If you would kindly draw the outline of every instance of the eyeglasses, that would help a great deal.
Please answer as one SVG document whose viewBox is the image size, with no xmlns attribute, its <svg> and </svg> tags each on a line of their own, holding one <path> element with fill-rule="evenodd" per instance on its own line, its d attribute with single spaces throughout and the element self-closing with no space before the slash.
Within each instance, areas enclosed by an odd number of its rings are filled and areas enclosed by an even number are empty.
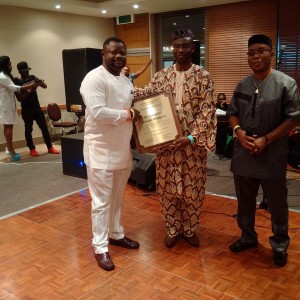
<svg viewBox="0 0 300 300">
<path fill-rule="evenodd" d="M 175 44 L 172 46 L 174 47 L 172 48 L 177 50 L 181 48 L 181 49 L 185 50 L 189 48 L 191 46 L 188 44 Z"/>
<path fill-rule="evenodd" d="M 250 56 L 254 56 L 256 54 L 260 55 L 259 56 L 263 55 L 266 51 L 270 51 L 270 52 L 273 50 L 262 48 L 257 49 L 255 52 L 255 50 L 251 50 L 247 52 L 247 55 Z"/>
</svg>

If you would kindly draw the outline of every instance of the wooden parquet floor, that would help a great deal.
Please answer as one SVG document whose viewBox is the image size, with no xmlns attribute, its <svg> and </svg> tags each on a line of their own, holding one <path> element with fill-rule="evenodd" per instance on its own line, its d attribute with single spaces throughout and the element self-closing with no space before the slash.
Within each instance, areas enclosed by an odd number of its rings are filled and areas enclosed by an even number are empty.
<svg viewBox="0 0 300 300">
<path fill-rule="evenodd" d="M 107 299 L 232 299 L 272 299 L 277 300 L 300 299 L 300 214 L 295 212 L 290 213 L 290 227 L 291 244 L 289 249 L 288 264 L 281 269 L 273 264 L 272 252 L 267 238 L 271 235 L 269 212 L 258 209 L 256 222 L 260 245 L 243 253 L 231 253 L 228 248 L 229 244 L 239 237 L 240 232 L 232 215 L 236 213 L 236 201 L 211 195 L 206 196 L 200 223 L 199 233 L 201 246 L 193 249 L 185 240 L 180 240 L 173 249 L 166 248 L 164 244 L 165 232 L 161 215 L 158 198 L 154 195 L 144 196 L 146 192 L 128 185 L 126 191 L 124 206 L 123 224 L 128 236 L 140 242 L 141 246 L 139 250 L 130 250 L 110 245 L 111 256 L 116 266 L 115 271 L 107 272 L 99 268 L 95 260 L 91 242 L 90 197 L 88 191 L 74 194 L 20 214 L 0 221 L 0 299 L 8 300 L 51 299 L 86 299 L 90 300 Z"/>
</svg>

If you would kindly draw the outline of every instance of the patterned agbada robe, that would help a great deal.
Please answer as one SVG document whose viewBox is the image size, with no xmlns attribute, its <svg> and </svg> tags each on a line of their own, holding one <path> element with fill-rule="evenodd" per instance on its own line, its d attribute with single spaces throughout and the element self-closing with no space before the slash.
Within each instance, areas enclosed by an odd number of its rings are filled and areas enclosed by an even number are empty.
<svg viewBox="0 0 300 300">
<path fill-rule="evenodd" d="M 160 201 L 168 235 L 173 236 L 179 233 L 189 236 L 192 236 L 199 224 L 200 211 L 204 199 L 205 193 L 207 149 L 213 151 L 215 147 L 216 121 L 215 108 L 215 102 L 213 96 L 213 83 L 208 72 L 196 65 L 193 65 L 188 71 L 180 72 L 175 70 L 175 66 L 171 66 L 155 74 L 149 85 L 142 89 L 136 89 L 136 97 L 141 97 L 151 93 L 165 91 L 172 94 L 174 100 L 182 131 L 184 136 L 192 135 L 196 141 L 192 144 L 189 144 L 186 148 L 182 149 L 159 148 L 157 152 L 156 165 L 156 184 L 157 192 L 161 197 Z"/>
</svg>

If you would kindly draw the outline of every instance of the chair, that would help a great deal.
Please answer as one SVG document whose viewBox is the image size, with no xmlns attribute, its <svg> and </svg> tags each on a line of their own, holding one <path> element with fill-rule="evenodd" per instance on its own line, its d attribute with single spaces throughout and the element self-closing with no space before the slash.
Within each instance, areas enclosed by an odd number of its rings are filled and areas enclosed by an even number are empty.
<svg viewBox="0 0 300 300">
<path fill-rule="evenodd" d="M 62 116 L 60 108 L 56 103 L 51 103 L 49 104 L 48 104 L 46 109 L 50 122 L 50 128 L 51 126 L 50 132 L 50 136 L 51 134 L 53 129 L 57 128 L 61 130 L 62 131 L 62 135 L 64 136 L 66 132 L 65 130 L 68 128 L 74 128 L 76 134 L 78 132 L 77 127 L 77 122 L 63 122 L 62 120 Z"/>
</svg>

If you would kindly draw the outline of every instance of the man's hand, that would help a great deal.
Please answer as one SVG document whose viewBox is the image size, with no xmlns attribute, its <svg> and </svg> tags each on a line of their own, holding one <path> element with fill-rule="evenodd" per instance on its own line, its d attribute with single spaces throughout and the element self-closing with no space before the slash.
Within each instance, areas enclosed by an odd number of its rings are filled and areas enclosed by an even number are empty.
<svg viewBox="0 0 300 300">
<path fill-rule="evenodd" d="M 36 78 L 35 82 L 36 82 L 37 85 L 45 89 L 46 87 L 47 89 L 47 86 L 44 80 L 43 80 Z"/>
<path fill-rule="evenodd" d="M 172 148 L 176 148 L 180 149 L 184 148 L 189 144 L 191 144 L 191 142 L 189 138 L 187 137 L 181 137 L 179 138 L 172 143 L 173 144 L 168 145 L 168 147 Z"/>
<path fill-rule="evenodd" d="M 236 136 L 244 149 L 248 150 L 250 153 L 251 155 L 252 153 L 257 151 L 254 143 L 255 139 L 255 137 L 253 136 L 247 136 L 245 130 L 240 129 L 236 132 Z"/>
<path fill-rule="evenodd" d="M 253 154 L 258 155 L 266 148 L 267 144 L 267 140 L 265 136 L 260 137 L 256 138 L 254 142 L 254 146 L 252 150 L 250 152 L 251 156 Z"/>
<path fill-rule="evenodd" d="M 134 122 L 140 122 L 142 118 L 140 115 L 140 114 L 139 110 L 134 109 L 136 108 L 132 108 L 130 109 L 134 111 L 134 116 L 132 120 Z"/>
</svg>

